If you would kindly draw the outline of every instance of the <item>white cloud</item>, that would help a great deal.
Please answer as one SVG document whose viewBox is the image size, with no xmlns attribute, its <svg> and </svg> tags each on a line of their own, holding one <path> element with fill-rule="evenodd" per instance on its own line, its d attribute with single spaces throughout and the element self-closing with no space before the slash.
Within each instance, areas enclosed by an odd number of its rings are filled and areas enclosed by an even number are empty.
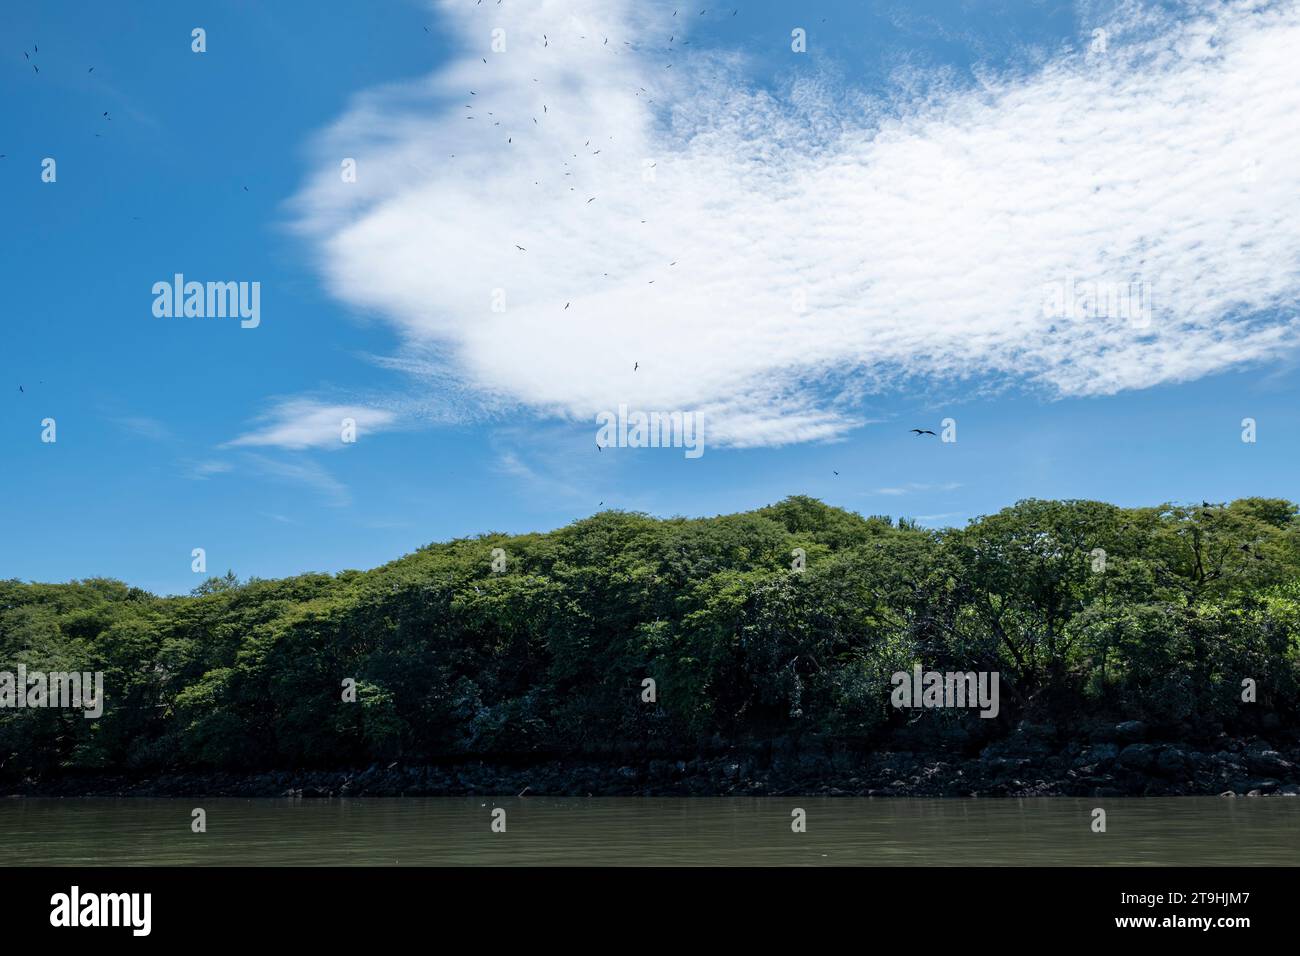
<svg viewBox="0 0 1300 956">
<path fill-rule="evenodd" d="M 876 489 L 870 494 L 882 496 L 900 496 L 913 493 L 932 491 L 939 491 L 944 492 L 956 490 L 963 486 L 958 482 L 945 482 L 936 484 L 910 482 L 902 486 L 881 487 Z"/>
<path fill-rule="evenodd" d="M 144 416 L 129 416 L 111 419 L 115 424 L 134 435 L 155 441 L 163 441 L 170 440 L 173 436 L 169 428 L 158 420 Z"/>
<path fill-rule="evenodd" d="M 318 492 L 330 507 L 344 507 L 352 503 L 349 489 L 319 464 L 304 457 L 297 456 L 287 459 L 278 459 L 251 452 L 246 457 L 249 463 L 263 475 L 289 483 L 304 485 Z"/>
<path fill-rule="evenodd" d="M 208 460 L 204 461 L 189 461 L 183 462 L 187 477 L 196 480 L 208 480 L 212 475 L 226 473 L 233 470 L 232 465 L 227 462 L 216 460 Z"/>
<path fill-rule="evenodd" d="M 281 401 L 268 413 L 262 417 L 262 426 L 228 442 L 226 446 L 271 446 L 295 450 L 317 447 L 324 448 L 342 447 L 343 422 L 348 419 L 354 421 L 358 440 L 366 433 L 377 432 L 393 426 L 398 417 L 393 411 L 357 405 L 323 403 L 310 399 L 298 398 Z"/>
<path fill-rule="evenodd" d="M 299 226 L 314 245 L 332 293 L 395 324 L 412 350 L 437 350 L 440 368 L 489 404 L 520 404 L 542 414 L 587 421 L 616 406 L 702 412 L 710 444 L 757 445 L 834 438 L 861 421 L 856 399 L 914 378 L 953 381 L 978 375 L 1070 397 L 1183 381 L 1269 357 L 1295 341 L 1296 320 L 1284 311 L 1300 287 L 1300 223 L 1293 214 L 1300 185 L 1300 13 L 1294 3 L 1214 5 L 1178 22 L 1149 10 L 1109 26 L 1107 53 L 1066 53 L 1024 74 L 981 73 L 973 86 L 916 85 L 890 103 L 804 79 L 782 97 L 744 88 L 738 63 L 715 53 L 663 53 L 671 8 L 617 0 L 544 0 L 527 6 L 443 4 L 443 14 L 464 45 L 464 57 L 422 82 L 363 95 L 318 144 L 322 171 L 298 196 Z M 1136 277 L 1152 285 L 1155 314 L 1144 329 L 1122 318 L 1044 316 L 1044 288 L 1069 281 L 1126 284 Z M 309 416 L 311 427 L 278 423 L 236 442 L 317 445 L 331 413 Z M 340 158 L 357 158 L 358 182 L 340 182 Z M 506 29 L 507 53 L 490 52 L 490 30 Z M 491 311 L 494 289 L 505 290 L 506 312 Z"/>
<path fill-rule="evenodd" d="M 959 517 L 963 517 L 964 513 L 960 512 L 947 512 L 938 514 L 924 515 L 918 515 L 915 520 L 920 523 L 927 524 L 932 524 L 945 523 L 949 526 L 954 526 L 950 519 Z"/>
<path fill-rule="evenodd" d="M 496 464 L 496 469 L 499 473 L 532 481 L 538 479 L 536 474 L 515 452 L 507 451 L 499 455 Z"/>
</svg>

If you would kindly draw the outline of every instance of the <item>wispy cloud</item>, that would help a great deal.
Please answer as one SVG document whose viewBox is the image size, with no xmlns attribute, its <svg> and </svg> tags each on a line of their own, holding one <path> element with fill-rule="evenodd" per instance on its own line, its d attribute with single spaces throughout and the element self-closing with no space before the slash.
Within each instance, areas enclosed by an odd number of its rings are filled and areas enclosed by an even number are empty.
<svg viewBox="0 0 1300 956">
<path fill-rule="evenodd" d="M 505 451 L 499 455 L 495 467 L 498 472 L 505 475 L 531 480 L 535 480 L 537 476 L 533 469 L 523 462 L 517 454 L 511 451 Z"/>
<path fill-rule="evenodd" d="M 343 447 L 344 421 L 354 422 L 358 441 L 363 434 L 381 431 L 394 425 L 398 416 L 390 410 L 347 404 L 328 404 L 305 398 L 282 400 L 260 419 L 262 425 L 226 443 L 228 447 L 251 446 L 270 446 L 294 450 Z"/>
<path fill-rule="evenodd" d="M 587 456 L 595 455 L 594 441 L 589 445 L 557 426 L 543 422 L 530 423 L 494 429 L 491 438 L 495 459 L 492 467 L 495 474 L 514 479 L 518 494 L 556 500 L 588 501 L 596 492 L 589 466 L 594 465 L 614 467 L 613 461 L 603 454 L 598 462 L 589 462 Z"/>
<path fill-rule="evenodd" d="M 213 475 L 231 472 L 234 466 L 227 461 L 213 460 L 193 461 L 187 460 L 180 462 L 185 474 L 191 480 L 207 480 Z"/>
<path fill-rule="evenodd" d="M 413 347 L 438 349 L 440 368 L 471 392 L 564 419 L 586 420 L 618 404 L 702 412 L 712 445 L 778 444 L 836 437 L 861 421 L 853 399 L 916 378 L 952 382 L 978 376 L 1067 396 L 1104 394 L 1190 379 L 1271 357 L 1294 344 L 1298 325 L 1288 308 L 1300 289 L 1300 222 L 1292 214 L 1300 183 L 1300 85 L 1294 78 L 1300 14 L 1295 2 L 1184 5 L 1176 15 L 1138 7 L 1110 25 L 1106 49 L 1069 51 L 1021 73 L 979 71 L 979 82 L 908 85 L 891 99 L 829 89 L 810 67 L 781 95 L 746 87 L 738 59 L 715 53 L 665 53 L 642 38 L 666 32 L 672 7 L 621 0 L 544 0 L 530 5 L 441 5 L 465 56 L 425 81 L 363 95 L 318 145 L 322 171 L 298 196 L 299 222 L 335 295 L 387 318 Z M 1137 279 L 1151 288 L 1149 325 L 1115 315 L 1055 315 L 1044 309 L 1045 289 L 1071 282 L 1123 285 Z M 235 443 L 304 448 L 337 440 L 339 408 L 292 409 Z M 358 182 L 341 183 L 337 168 L 344 156 L 358 159 Z M 504 27 L 508 50 L 494 54 L 487 45 L 494 27 Z"/>
<path fill-rule="evenodd" d="M 947 512 L 938 514 L 920 515 L 916 516 L 916 521 L 923 524 L 945 524 L 952 527 L 953 523 L 950 519 L 962 517 L 965 514 L 961 512 Z"/>
<path fill-rule="evenodd" d="M 173 436 L 171 430 L 163 423 L 155 419 L 144 416 L 127 416 L 111 418 L 112 422 L 129 433 L 141 437 L 154 441 L 163 441 L 170 440 Z"/>
<path fill-rule="evenodd" d="M 940 491 L 941 492 L 953 491 L 961 487 L 961 482 L 948 482 L 935 484 L 910 482 L 900 486 L 876 488 L 868 494 L 883 496 L 899 496 L 916 493 Z"/>
<path fill-rule="evenodd" d="M 337 479 L 318 463 L 304 456 L 294 456 L 290 458 L 277 458 L 257 453 L 249 453 L 245 457 L 252 466 L 263 475 L 286 482 L 307 486 L 320 494 L 327 505 L 334 507 L 345 507 L 351 503 L 351 494 L 346 485 Z"/>
</svg>

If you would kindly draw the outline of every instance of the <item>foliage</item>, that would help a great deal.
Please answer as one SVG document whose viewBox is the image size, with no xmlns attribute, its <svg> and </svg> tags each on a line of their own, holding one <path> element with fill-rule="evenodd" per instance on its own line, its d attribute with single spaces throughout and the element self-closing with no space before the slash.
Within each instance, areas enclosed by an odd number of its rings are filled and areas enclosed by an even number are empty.
<svg viewBox="0 0 1300 956">
<path fill-rule="evenodd" d="M 804 734 L 869 744 L 905 726 L 910 718 L 889 706 L 890 675 L 919 663 L 929 670 L 998 670 L 1004 687 L 1001 725 L 1024 719 L 1131 718 L 1170 724 L 1231 724 L 1264 715 L 1295 724 L 1300 676 L 1300 522 L 1290 501 L 1254 498 L 1217 505 L 1125 509 L 1099 502 L 1027 500 L 958 529 L 932 531 L 795 497 L 753 512 L 691 521 L 609 510 L 548 534 L 490 535 L 435 544 L 372 571 L 240 582 L 233 574 L 210 579 L 187 596 L 161 597 L 106 579 L 47 584 L 0 581 L 0 669 L 103 671 L 106 703 L 99 721 L 69 710 L 0 709 L 0 775 L 76 768 L 281 767 L 348 765 L 384 759 L 673 750 Z M 1240 702 L 1241 680 L 1255 679 L 1260 699 L 1252 711 Z M 492 549 L 505 549 L 506 571 L 493 571 Z M 657 700 L 642 701 L 644 679 L 655 680 Z M 355 681 L 355 700 L 344 700 L 344 679 Z M 791 565 L 795 548 L 807 557 L 803 571 Z"/>
</svg>

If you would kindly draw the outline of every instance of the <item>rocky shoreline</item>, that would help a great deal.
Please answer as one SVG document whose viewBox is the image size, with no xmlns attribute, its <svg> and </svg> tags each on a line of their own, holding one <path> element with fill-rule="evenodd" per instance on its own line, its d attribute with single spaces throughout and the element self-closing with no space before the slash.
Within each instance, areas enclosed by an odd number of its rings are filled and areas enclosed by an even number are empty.
<svg viewBox="0 0 1300 956">
<path fill-rule="evenodd" d="M 968 756 L 937 750 L 887 750 L 865 754 L 833 751 L 784 739 L 763 747 L 683 759 L 596 760 L 552 759 L 531 763 L 476 761 L 434 764 L 397 761 L 356 769 L 248 772 L 180 771 L 143 774 L 83 773 L 0 783 L 1 795 L 48 797 L 273 797 L 310 798 L 430 796 L 762 796 L 801 795 L 890 797 L 1169 796 L 1300 796 L 1300 739 L 1220 736 L 1198 747 L 1147 739 L 1144 725 L 1128 721 L 1099 736 L 1115 738 L 1053 747 L 1029 726 Z"/>
</svg>

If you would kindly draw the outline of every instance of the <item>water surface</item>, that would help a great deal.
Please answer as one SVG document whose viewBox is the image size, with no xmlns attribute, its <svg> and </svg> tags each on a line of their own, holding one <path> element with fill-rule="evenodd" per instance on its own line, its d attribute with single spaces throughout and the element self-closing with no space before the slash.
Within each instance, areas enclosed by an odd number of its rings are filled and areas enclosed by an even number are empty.
<svg viewBox="0 0 1300 956">
<path fill-rule="evenodd" d="M 744 865 L 1300 865 L 1300 798 L 1032 799 L 700 798 L 479 798 L 305 799 L 0 799 L 0 866 L 33 865 Z M 791 832 L 791 811 L 799 807 L 807 812 L 807 832 Z M 1091 832 L 1093 807 L 1106 809 L 1107 833 Z M 206 809 L 207 833 L 191 832 L 192 809 Z M 506 833 L 491 832 L 494 808 L 506 810 Z"/>
</svg>

